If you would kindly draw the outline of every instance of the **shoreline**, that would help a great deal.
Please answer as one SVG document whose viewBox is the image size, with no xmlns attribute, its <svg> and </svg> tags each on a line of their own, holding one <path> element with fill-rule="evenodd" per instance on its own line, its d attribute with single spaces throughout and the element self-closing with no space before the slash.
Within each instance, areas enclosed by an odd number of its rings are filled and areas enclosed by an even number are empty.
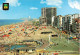
<svg viewBox="0 0 80 55">
<path fill-rule="evenodd" d="M 14 23 L 16 22 L 9 24 L 0 25 L 0 28 L 2 26 L 11 25 L 15 25 L 16 24 L 25 22 L 25 20 L 20 21 L 22 22 L 18 22 Z M 19 20 L 17 19 L 10 19 L 11 20 Z M 5 20 L 5 19 L 0 19 L 1 20 Z M 6 21 L 7 20 L 8 20 L 7 18 Z"/>
</svg>

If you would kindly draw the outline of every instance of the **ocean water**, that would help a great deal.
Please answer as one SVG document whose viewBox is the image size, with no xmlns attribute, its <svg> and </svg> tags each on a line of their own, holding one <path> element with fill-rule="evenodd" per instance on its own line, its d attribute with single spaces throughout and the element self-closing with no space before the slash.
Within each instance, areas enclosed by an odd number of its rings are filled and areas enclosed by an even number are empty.
<svg viewBox="0 0 80 55">
<path fill-rule="evenodd" d="M 10 19 L 12 20 L 6 19 L 7 20 L 3 19 L 5 20 L 0 20 L 0 26 L 6 25 L 13 24 L 21 22 L 25 21 L 23 20 L 18 20 Z"/>
</svg>

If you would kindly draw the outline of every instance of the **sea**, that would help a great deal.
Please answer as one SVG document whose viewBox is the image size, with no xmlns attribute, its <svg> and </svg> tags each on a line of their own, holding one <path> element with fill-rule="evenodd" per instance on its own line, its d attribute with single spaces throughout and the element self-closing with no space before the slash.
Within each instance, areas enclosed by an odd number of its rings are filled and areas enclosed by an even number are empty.
<svg viewBox="0 0 80 55">
<path fill-rule="evenodd" d="M 19 20 L 13 19 L 1 19 L 0 22 L 0 26 L 13 24 L 19 23 L 24 21 L 25 20 L 21 20 L 17 19 Z"/>
</svg>

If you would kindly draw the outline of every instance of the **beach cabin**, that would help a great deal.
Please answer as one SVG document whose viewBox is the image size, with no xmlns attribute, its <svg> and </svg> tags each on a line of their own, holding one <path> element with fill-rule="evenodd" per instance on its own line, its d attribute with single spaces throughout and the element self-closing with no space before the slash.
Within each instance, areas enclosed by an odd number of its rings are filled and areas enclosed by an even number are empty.
<svg viewBox="0 0 80 55">
<path fill-rule="evenodd" d="M 50 31 L 48 32 L 41 32 L 41 34 L 49 34 L 53 32 Z"/>
<path fill-rule="evenodd" d="M 18 48 L 13 51 L 16 51 L 18 53 L 22 53 L 26 52 L 31 53 L 35 51 L 36 47 L 21 47 L 23 48 Z"/>
<path fill-rule="evenodd" d="M 56 34 L 54 35 L 50 35 L 53 37 L 58 37 L 58 35 Z"/>
<path fill-rule="evenodd" d="M 37 53 L 39 55 L 49 55 L 49 51 L 43 50 L 38 50 Z"/>
</svg>

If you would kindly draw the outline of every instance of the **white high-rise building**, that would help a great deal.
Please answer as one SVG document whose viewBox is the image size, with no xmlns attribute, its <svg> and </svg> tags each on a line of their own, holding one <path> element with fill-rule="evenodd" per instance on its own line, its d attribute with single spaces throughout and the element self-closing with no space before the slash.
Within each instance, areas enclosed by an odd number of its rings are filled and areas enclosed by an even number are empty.
<svg viewBox="0 0 80 55">
<path fill-rule="evenodd" d="M 72 14 L 74 15 L 69 15 L 71 16 L 70 23 L 71 24 L 72 24 L 72 20 L 76 18 L 80 17 L 80 14 Z"/>
<path fill-rule="evenodd" d="M 52 27 L 53 25 L 55 16 L 53 16 L 52 19 Z"/>
</svg>

